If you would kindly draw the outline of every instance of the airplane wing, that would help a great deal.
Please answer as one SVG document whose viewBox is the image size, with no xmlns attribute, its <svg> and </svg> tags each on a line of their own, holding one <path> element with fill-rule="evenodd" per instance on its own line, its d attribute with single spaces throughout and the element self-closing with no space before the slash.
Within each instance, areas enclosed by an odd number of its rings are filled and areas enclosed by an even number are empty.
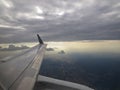
<svg viewBox="0 0 120 90">
<path fill-rule="evenodd" d="M 2 61 L 0 61 L 0 90 L 32 90 L 34 86 L 36 79 L 38 75 L 42 60 L 45 52 L 46 46 L 46 44 L 42 44 L 44 43 L 40 44 L 26 51 L 21 53 L 21 54 L 10 58 L 10 59 Z"/>
<path fill-rule="evenodd" d="M 94 90 L 86 86 L 74 83 L 61 80 L 55 79 L 52 78 L 39 75 L 38 75 L 43 58 L 45 51 L 47 45 L 43 43 L 43 42 L 39 35 L 37 35 L 40 44 L 37 45 L 33 47 L 26 51 L 25 51 L 18 55 L 4 60 L 0 60 L 0 90 L 34 90 L 32 89 L 37 90 Z"/>
</svg>

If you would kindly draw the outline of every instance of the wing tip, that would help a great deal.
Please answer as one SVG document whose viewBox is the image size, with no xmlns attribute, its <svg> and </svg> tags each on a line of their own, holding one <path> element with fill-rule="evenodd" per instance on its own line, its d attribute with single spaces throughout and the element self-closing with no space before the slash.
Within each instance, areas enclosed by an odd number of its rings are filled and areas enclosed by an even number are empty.
<svg viewBox="0 0 120 90">
<path fill-rule="evenodd" d="M 44 44 L 42 39 L 41 38 L 39 34 L 37 34 L 38 39 L 39 43 L 40 44 Z"/>
</svg>

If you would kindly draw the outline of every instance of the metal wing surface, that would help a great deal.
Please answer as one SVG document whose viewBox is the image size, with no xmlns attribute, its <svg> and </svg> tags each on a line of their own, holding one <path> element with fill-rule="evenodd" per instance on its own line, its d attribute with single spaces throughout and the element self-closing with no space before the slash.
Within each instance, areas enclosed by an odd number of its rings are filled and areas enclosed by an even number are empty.
<svg viewBox="0 0 120 90">
<path fill-rule="evenodd" d="M 24 52 L 22 52 L 22 53 L 7 60 L 3 61 L 0 62 L 0 89 L 7 90 L 32 90 L 33 88 L 38 75 L 39 70 L 41 65 L 42 60 L 45 52 L 46 46 L 45 44 L 41 44 L 40 46 L 40 44 Z"/>
</svg>

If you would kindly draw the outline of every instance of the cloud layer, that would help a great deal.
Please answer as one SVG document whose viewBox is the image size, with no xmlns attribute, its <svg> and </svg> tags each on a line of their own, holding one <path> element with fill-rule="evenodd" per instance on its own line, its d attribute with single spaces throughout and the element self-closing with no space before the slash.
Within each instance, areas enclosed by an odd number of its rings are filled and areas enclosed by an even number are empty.
<svg viewBox="0 0 120 90">
<path fill-rule="evenodd" d="M 10 51 L 17 50 L 28 49 L 29 47 L 23 45 L 20 47 L 13 45 L 9 45 L 9 47 L 8 48 L 4 48 L 0 47 L 0 50 L 3 51 Z"/>
<path fill-rule="evenodd" d="M 17 42 L 23 42 L 36 41 L 36 33 L 40 33 L 44 40 L 49 41 L 67 41 L 72 40 L 70 41 L 79 40 L 83 40 L 88 39 L 86 40 L 91 40 L 95 39 L 96 40 L 101 39 L 103 40 L 108 39 L 119 40 L 120 38 L 120 4 L 119 0 L 99 0 L 101 1 L 95 0 L 33 0 L 26 0 L 22 1 L 14 0 L 0 0 L 0 13 L 1 11 L 0 18 L 0 43 Z"/>
</svg>

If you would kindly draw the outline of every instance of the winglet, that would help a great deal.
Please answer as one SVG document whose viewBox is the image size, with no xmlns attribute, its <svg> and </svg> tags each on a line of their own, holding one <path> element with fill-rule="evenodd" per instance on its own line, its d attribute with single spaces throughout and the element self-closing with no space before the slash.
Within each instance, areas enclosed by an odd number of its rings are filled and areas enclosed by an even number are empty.
<svg viewBox="0 0 120 90">
<path fill-rule="evenodd" d="M 42 40 L 39 35 L 38 33 L 37 35 L 39 42 L 39 44 L 44 44 Z"/>
</svg>

